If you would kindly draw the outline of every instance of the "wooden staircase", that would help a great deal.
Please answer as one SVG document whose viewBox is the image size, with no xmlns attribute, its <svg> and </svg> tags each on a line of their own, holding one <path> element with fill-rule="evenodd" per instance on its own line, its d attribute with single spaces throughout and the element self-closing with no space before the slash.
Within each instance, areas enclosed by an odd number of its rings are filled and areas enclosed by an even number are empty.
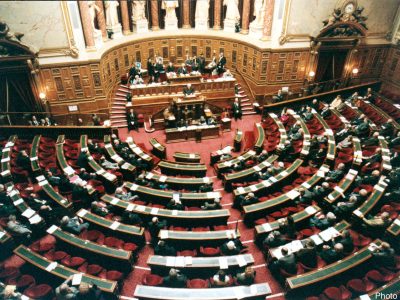
<svg viewBox="0 0 400 300">
<path fill-rule="evenodd" d="M 118 128 L 127 127 L 126 112 L 126 96 L 130 91 L 127 85 L 120 84 L 116 90 L 111 109 L 110 118 L 111 122 L 111 126 L 114 127 Z"/>
</svg>

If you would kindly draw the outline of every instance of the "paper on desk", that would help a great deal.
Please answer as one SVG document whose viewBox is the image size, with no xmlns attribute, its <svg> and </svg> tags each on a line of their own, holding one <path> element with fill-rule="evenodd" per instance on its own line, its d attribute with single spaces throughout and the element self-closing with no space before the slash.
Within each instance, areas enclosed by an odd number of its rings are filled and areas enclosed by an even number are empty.
<svg viewBox="0 0 400 300">
<path fill-rule="evenodd" d="M 7 162 L 11 161 L 10 160 L 10 157 L 8 157 L 1 159 L 1 161 L 2 163 Z"/>
<path fill-rule="evenodd" d="M 72 278 L 72 283 L 70 284 L 75 285 L 79 285 L 81 283 L 83 274 L 81 273 L 76 273 L 78 274 L 74 274 Z"/>
<path fill-rule="evenodd" d="M 357 209 L 353 211 L 354 214 L 359 217 L 362 217 L 362 212 L 359 210 Z"/>
<path fill-rule="evenodd" d="M 118 228 L 121 223 L 120 223 L 116 221 L 114 221 L 109 227 L 110 229 L 115 230 Z"/>
<path fill-rule="evenodd" d="M 219 261 L 220 269 L 228 269 L 228 262 L 226 258 L 227 257 L 219 257 Z"/>
<path fill-rule="evenodd" d="M 157 215 L 157 214 L 159 210 L 159 208 L 157 207 L 153 207 L 151 210 L 150 214 L 153 215 Z"/>
<path fill-rule="evenodd" d="M 185 259 L 185 265 L 192 265 L 192 257 L 190 256 L 186 256 Z"/>
<path fill-rule="evenodd" d="M 52 262 L 46 267 L 46 271 L 50 272 L 56 268 L 58 264 L 57 262 Z"/>
<path fill-rule="evenodd" d="M 42 180 L 44 181 L 40 181 L 38 184 L 39 186 L 43 186 L 48 184 L 48 181 L 46 180 Z"/>
<path fill-rule="evenodd" d="M 316 173 L 318 177 L 322 177 L 321 178 L 325 177 L 325 173 L 321 171 L 317 171 L 317 173 Z"/>
<path fill-rule="evenodd" d="M 36 214 L 33 217 L 29 218 L 30 225 L 31 224 L 37 224 L 42 221 L 42 217 L 41 219 L 40 215 Z"/>
<path fill-rule="evenodd" d="M 318 234 L 315 234 L 309 237 L 311 238 L 309 239 L 313 240 L 316 245 L 319 245 L 323 243 L 323 241 L 319 236 Z"/>
<path fill-rule="evenodd" d="M 32 209 L 30 208 L 28 208 L 22 213 L 22 217 L 23 216 L 27 218 L 31 218 L 35 213 L 36 212 Z"/>
<path fill-rule="evenodd" d="M 273 231 L 272 230 L 272 228 L 270 224 L 268 223 L 264 223 L 263 225 L 262 223 L 262 228 L 267 232 Z"/>
<path fill-rule="evenodd" d="M 240 268 L 241 267 L 246 266 L 247 264 L 246 259 L 245 261 L 244 255 L 237 255 L 236 258 L 237 262 Z"/>
<path fill-rule="evenodd" d="M 0 232 L 0 240 L 6 233 L 2 231 L 1 231 Z"/>
<path fill-rule="evenodd" d="M 238 187 L 237 190 L 238 193 L 241 194 L 245 193 L 245 189 L 242 187 Z"/>
<path fill-rule="evenodd" d="M 263 182 L 262 180 L 262 184 L 266 187 L 269 187 L 271 184 L 269 180 L 265 180 Z"/>
<path fill-rule="evenodd" d="M 308 206 L 310 207 L 306 207 L 305 210 L 306 211 L 308 215 L 312 215 L 313 214 L 317 211 L 313 206 Z"/>
<path fill-rule="evenodd" d="M 252 192 L 255 192 L 259 189 L 255 186 L 257 185 L 252 184 L 254 185 L 250 185 L 249 187 Z"/>
<path fill-rule="evenodd" d="M 80 217 L 84 217 L 87 213 L 88 211 L 84 209 L 82 209 L 76 214 Z"/>
<path fill-rule="evenodd" d="M 330 240 L 335 236 L 337 236 L 339 232 L 333 227 L 331 227 L 319 233 L 320 237 L 325 241 L 329 241 Z"/>
<path fill-rule="evenodd" d="M 375 185 L 375 187 L 374 188 L 379 191 L 382 192 L 384 192 L 385 189 L 379 185 Z"/>
<path fill-rule="evenodd" d="M 278 181 L 274 176 L 273 176 L 268 179 L 268 180 L 273 183 L 274 183 Z"/>
<path fill-rule="evenodd" d="M 296 190 L 292 190 L 286 193 L 286 194 L 289 198 L 293 200 L 294 199 L 300 195 L 300 193 Z"/>
<path fill-rule="evenodd" d="M 150 172 L 146 175 L 146 179 L 152 179 L 154 175 L 154 174 Z"/>
<path fill-rule="evenodd" d="M 137 184 L 132 184 L 131 188 L 130 189 L 130 190 L 135 191 L 137 190 L 138 186 Z"/>
<path fill-rule="evenodd" d="M 311 185 L 307 182 L 303 182 L 301 185 L 306 189 L 312 188 L 311 187 Z"/>
<path fill-rule="evenodd" d="M 11 174 L 9 170 L 4 170 L 6 171 L 1 172 L 1 176 L 5 177 L 6 176 L 10 174 Z"/>
<path fill-rule="evenodd" d="M 191 153 L 190 155 L 189 153 L 189 158 L 195 158 L 196 156 L 196 155 Z"/>
<path fill-rule="evenodd" d="M 172 215 L 174 216 L 178 215 L 178 210 L 172 210 Z"/>
<path fill-rule="evenodd" d="M 176 257 L 172 256 L 168 256 L 166 259 L 166 265 L 170 267 L 175 267 L 175 261 Z"/>
<path fill-rule="evenodd" d="M 145 211 L 146 207 L 146 206 L 141 205 L 137 205 L 135 209 L 136 211 L 141 212 Z"/>
<path fill-rule="evenodd" d="M 47 233 L 51 234 L 55 232 L 58 228 L 56 225 L 53 225 L 47 229 Z"/>
<path fill-rule="evenodd" d="M 165 182 L 167 180 L 167 176 L 162 175 L 161 177 L 160 175 L 159 181 L 161 182 Z"/>
<path fill-rule="evenodd" d="M 36 178 L 38 182 L 39 182 L 46 179 L 45 176 L 41 175 L 37 177 Z"/>
<path fill-rule="evenodd" d="M 210 178 L 208 177 L 204 177 L 203 180 L 204 183 L 209 183 L 210 182 Z"/>
<path fill-rule="evenodd" d="M 297 252 L 299 250 L 303 248 L 303 246 L 300 240 L 293 240 L 290 245 L 290 247 L 292 251 L 293 252 Z"/>
<path fill-rule="evenodd" d="M 110 202 L 111 204 L 116 205 L 119 201 L 119 199 L 117 198 L 113 198 Z"/>
<path fill-rule="evenodd" d="M 168 231 L 166 230 L 160 230 L 160 238 L 163 239 L 168 239 Z"/>
<path fill-rule="evenodd" d="M 259 166 L 254 166 L 253 169 L 258 172 L 262 170 L 261 169 Z"/>
<path fill-rule="evenodd" d="M 16 206 L 24 202 L 25 201 L 21 198 L 13 202 L 14 206 Z"/>
<path fill-rule="evenodd" d="M 126 209 L 128 211 L 133 211 L 133 210 L 135 206 L 135 205 L 131 203 L 129 204 L 128 205 Z"/>
<path fill-rule="evenodd" d="M 396 221 L 395 219 L 393 223 L 398 226 L 400 226 L 400 220 L 398 219 L 396 219 Z"/>
<path fill-rule="evenodd" d="M 181 268 L 185 267 L 185 257 L 183 256 L 178 256 L 176 257 L 175 258 L 175 267 Z"/>
</svg>

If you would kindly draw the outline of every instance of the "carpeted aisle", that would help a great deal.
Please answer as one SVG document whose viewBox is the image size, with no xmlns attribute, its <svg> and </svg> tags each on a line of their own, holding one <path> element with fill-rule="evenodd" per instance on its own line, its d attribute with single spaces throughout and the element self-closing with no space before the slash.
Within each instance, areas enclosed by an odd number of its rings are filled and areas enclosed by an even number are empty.
<svg viewBox="0 0 400 300">
<path fill-rule="evenodd" d="M 254 243 L 254 228 L 248 228 L 243 224 L 241 214 L 238 210 L 231 208 L 233 200 L 232 193 L 228 193 L 223 190 L 223 185 L 222 181 L 215 177 L 214 169 L 209 165 L 210 161 L 210 153 L 228 145 L 233 145 L 233 140 L 237 128 L 244 132 L 249 131 L 253 131 L 254 123 L 260 121 L 260 115 L 252 115 L 250 116 L 244 116 L 242 120 L 237 121 L 232 120 L 232 131 L 223 133 L 218 139 L 213 139 L 203 140 L 200 144 L 193 141 L 166 144 L 164 131 L 158 131 L 151 133 L 146 133 L 142 127 L 139 133 L 135 131 L 128 132 L 126 128 L 119 129 L 119 135 L 122 140 L 125 140 L 127 136 L 132 136 L 136 144 L 144 144 L 148 153 L 152 148 L 148 140 L 155 138 L 167 147 L 167 160 L 173 160 L 173 155 L 176 151 L 193 153 L 196 152 L 201 155 L 201 162 L 205 163 L 208 169 L 207 176 L 213 177 L 214 183 L 214 190 L 221 192 L 223 197 L 221 202 L 223 207 L 230 210 L 231 215 L 228 221 L 229 227 L 234 229 L 238 221 L 238 228 L 241 234 L 241 240 L 248 248 L 248 253 L 252 254 L 255 260 L 254 266 L 257 273 L 256 278 L 256 283 L 269 282 L 273 294 L 283 293 L 281 285 L 275 280 L 265 266 L 265 260 L 263 254 Z M 139 254 L 138 260 L 135 264 L 135 268 L 124 281 L 124 285 L 121 294 L 125 296 L 132 297 L 136 285 L 141 283 L 144 274 L 151 272 L 146 263 L 148 256 L 153 254 L 153 249 L 147 244 Z"/>
</svg>

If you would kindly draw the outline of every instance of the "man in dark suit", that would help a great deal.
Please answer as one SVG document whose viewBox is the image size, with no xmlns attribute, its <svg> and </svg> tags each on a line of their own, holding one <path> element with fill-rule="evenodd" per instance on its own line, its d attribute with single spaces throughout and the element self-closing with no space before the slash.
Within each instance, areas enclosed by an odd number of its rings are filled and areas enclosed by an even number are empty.
<svg viewBox="0 0 400 300">
<path fill-rule="evenodd" d="M 171 269 L 169 272 L 169 275 L 166 277 L 164 277 L 163 284 L 168 287 L 173 288 L 181 288 L 186 287 L 187 279 L 186 275 L 180 274 L 179 275 L 179 271 L 175 269 Z"/>
<path fill-rule="evenodd" d="M 184 75 L 188 74 L 188 72 L 186 68 L 184 62 L 183 64 L 182 62 L 181 67 L 178 68 L 177 73 L 180 75 Z"/>
<path fill-rule="evenodd" d="M 391 248 L 390 244 L 385 242 L 383 242 L 380 247 L 379 247 L 372 252 L 373 257 L 377 264 L 378 265 L 385 267 L 393 267 L 396 265 L 395 256 L 395 252 L 393 248 Z"/>
<path fill-rule="evenodd" d="M 392 137 L 394 133 L 394 128 L 393 121 L 392 119 L 388 119 L 387 122 L 382 124 L 379 132 L 381 136 L 388 137 Z"/>
<path fill-rule="evenodd" d="M 172 62 L 169 62 L 168 67 L 167 65 L 166 72 L 168 73 L 175 72 L 175 69 Z"/>
<path fill-rule="evenodd" d="M 166 244 L 166 242 L 162 240 L 160 240 L 154 250 L 155 255 L 168 256 L 176 256 L 177 252 L 175 248 Z"/>
<path fill-rule="evenodd" d="M 148 223 L 148 229 L 152 238 L 153 245 L 154 243 L 154 242 L 158 241 L 158 235 L 160 230 L 167 226 L 167 222 L 165 220 L 161 221 L 159 221 L 157 217 L 153 217 L 151 222 Z"/>
<path fill-rule="evenodd" d="M 147 62 L 147 67 L 148 75 L 151 79 L 152 76 L 156 76 L 155 75 L 154 65 L 151 58 L 149 58 Z"/>
<path fill-rule="evenodd" d="M 345 164 L 343 163 L 339 163 L 336 170 L 332 170 L 327 173 L 325 181 L 338 182 L 343 178 L 345 169 Z"/>
<path fill-rule="evenodd" d="M 129 113 L 127 113 L 128 131 L 129 132 L 133 129 L 137 131 L 139 131 L 138 129 L 137 116 L 136 112 L 132 109 L 130 109 Z"/>
<path fill-rule="evenodd" d="M 221 52 L 219 58 L 219 60 L 216 67 L 217 69 L 218 74 L 222 74 L 224 72 L 224 68 L 226 63 L 226 57 L 225 57 L 223 52 Z"/>
<path fill-rule="evenodd" d="M 194 94 L 195 92 L 195 91 L 191 84 L 189 83 L 183 90 L 184 97 L 185 96 L 189 96 Z"/>
<path fill-rule="evenodd" d="M 31 164 L 30 159 L 26 151 L 24 150 L 23 150 L 18 153 L 16 161 L 17 166 L 21 168 L 21 169 L 28 170 L 28 171 L 31 170 Z"/>
<path fill-rule="evenodd" d="M 339 243 L 336 243 L 333 248 L 328 245 L 324 245 L 321 252 L 320 253 L 320 257 L 328 264 L 334 263 L 335 262 L 343 258 L 344 256 L 343 250 L 343 245 Z"/>
<path fill-rule="evenodd" d="M 314 241 L 308 238 L 305 242 L 304 248 L 300 249 L 296 254 L 297 260 L 304 265 L 308 267 L 313 268 L 317 267 L 317 253 Z"/>
<path fill-rule="evenodd" d="M 239 102 L 238 98 L 235 98 L 235 100 L 233 104 L 232 103 L 232 108 L 233 116 L 235 120 L 240 119 L 241 119 L 242 115 L 242 111 L 241 104 Z"/>
<path fill-rule="evenodd" d="M 281 252 L 283 256 L 279 259 L 277 261 L 277 266 L 281 269 L 288 273 L 292 274 L 296 274 L 297 273 L 297 269 L 296 258 L 294 254 L 289 254 L 288 248 L 287 247 L 283 247 L 281 250 Z"/>
</svg>

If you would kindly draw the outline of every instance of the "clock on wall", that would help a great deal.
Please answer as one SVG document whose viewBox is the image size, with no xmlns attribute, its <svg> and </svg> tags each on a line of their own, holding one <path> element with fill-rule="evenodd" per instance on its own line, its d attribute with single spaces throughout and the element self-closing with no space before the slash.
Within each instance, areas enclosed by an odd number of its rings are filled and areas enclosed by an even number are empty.
<svg viewBox="0 0 400 300">
<path fill-rule="evenodd" d="M 355 10 L 355 7 L 354 3 L 351 2 L 351 3 L 346 4 L 345 8 L 344 9 L 344 13 L 348 14 L 352 14 Z"/>
</svg>

